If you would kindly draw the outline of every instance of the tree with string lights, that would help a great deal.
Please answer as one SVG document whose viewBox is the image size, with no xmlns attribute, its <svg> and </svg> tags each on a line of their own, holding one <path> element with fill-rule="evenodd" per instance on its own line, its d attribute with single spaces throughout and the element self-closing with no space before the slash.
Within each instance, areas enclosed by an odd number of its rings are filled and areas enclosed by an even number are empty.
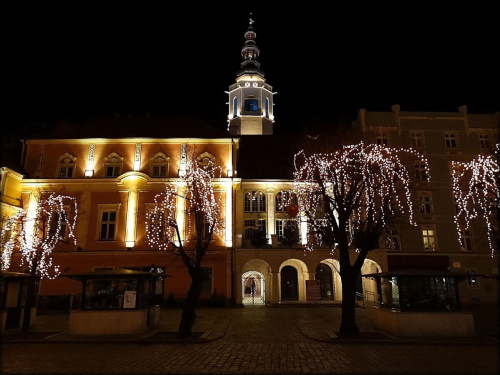
<svg viewBox="0 0 500 375">
<path fill-rule="evenodd" d="M 472 160 L 468 162 L 460 162 L 456 161 L 452 163 L 453 175 L 453 190 L 456 204 L 455 223 L 457 227 L 458 235 L 461 246 L 466 246 L 462 243 L 461 234 L 463 230 L 468 230 L 471 223 L 481 220 L 485 220 L 488 244 L 491 256 L 494 255 L 495 248 L 498 249 L 500 245 L 500 235 L 499 224 L 500 210 L 499 206 L 500 194 L 500 171 L 499 166 L 500 144 L 497 144 L 494 152 L 489 154 L 479 154 Z"/>
<path fill-rule="evenodd" d="M 9 270 L 11 266 L 11 258 L 17 251 L 20 255 L 20 267 L 26 267 L 30 275 L 28 282 L 26 302 L 23 320 L 23 331 L 29 331 L 31 320 L 31 310 L 35 303 L 34 299 L 36 291 L 36 280 L 45 278 L 52 279 L 57 278 L 60 274 L 59 266 L 53 263 L 53 252 L 59 241 L 66 238 L 71 239 L 76 244 L 74 233 L 77 215 L 77 205 L 76 198 L 49 192 L 38 191 L 33 193 L 30 206 L 5 219 L 2 228 L 1 266 L 2 270 Z"/>
<path fill-rule="evenodd" d="M 183 310 L 178 332 L 178 337 L 190 337 L 196 318 L 196 308 L 202 289 L 203 282 L 207 276 L 202 267 L 202 263 L 214 235 L 222 233 L 223 224 L 221 196 L 217 195 L 214 186 L 214 180 L 221 176 L 221 168 L 209 159 L 205 165 L 199 165 L 193 154 L 193 150 L 188 150 L 185 157 L 181 159 L 182 171 L 180 184 L 166 185 L 165 190 L 155 196 L 153 207 L 147 214 L 146 231 L 149 244 L 152 248 L 163 250 L 172 250 L 181 258 L 189 273 L 191 282 Z M 187 219 L 188 238 L 183 241 L 179 223 L 180 216 Z"/>
<path fill-rule="evenodd" d="M 361 144 L 344 146 L 334 153 L 316 153 L 309 156 L 302 151 L 295 155 L 294 188 L 297 195 L 299 210 L 298 220 L 306 221 L 308 229 L 306 251 L 313 251 L 317 245 L 332 246 L 332 252 L 338 251 L 340 268 L 339 272 L 342 282 L 342 314 L 339 334 L 345 337 L 355 337 L 359 332 L 355 317 L 356 295 L 356 284 L 368 252 L 378 248 L 379 238 L 403 219 L 415 226 L 411 201 L 410 174 L 405 164 L 406 157 L 423 162 L 427 170 L 426 177 L 430 177 L 427 161 L 421 154 L 411 149 L 401 149 Z"/>
</svg>

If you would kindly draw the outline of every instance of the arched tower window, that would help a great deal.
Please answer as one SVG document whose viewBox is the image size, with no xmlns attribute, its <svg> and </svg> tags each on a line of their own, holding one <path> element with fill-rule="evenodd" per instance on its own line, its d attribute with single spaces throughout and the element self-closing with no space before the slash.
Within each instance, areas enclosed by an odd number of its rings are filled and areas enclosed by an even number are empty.
<svg viewBox="0 0 500 375">
<path fill-rule="evenodd" d="M 233 117 L 237 117 L 238 112 L 237 108 L 238 102 L 236 95 L 233 99 Z"/>
<path fill-rule="evenodd" d="M 265 99 L 265 117 L 269 117 L 269 99 L 267 96 Z"/>
</svg>

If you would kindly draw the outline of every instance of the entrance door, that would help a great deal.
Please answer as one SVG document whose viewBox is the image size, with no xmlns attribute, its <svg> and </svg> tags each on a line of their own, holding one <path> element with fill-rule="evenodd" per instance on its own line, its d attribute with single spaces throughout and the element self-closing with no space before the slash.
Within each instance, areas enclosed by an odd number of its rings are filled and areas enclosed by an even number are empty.
<svg viewBox="0 0 500 375">
<path fill-rule="evenodd" d="M 255 271 L 250 271 L 242 274 L 242 303 L 245 305 L 261 305 L 265 304 L 265 279 L 262 273 Z"/>
<path fill-rule="evenodd" d="M 323 300 L 332 300 L 334 299 L 332 271 L 330 267 L 323 263 L 319 263 L 316 269 L 315 279 L 320 282 L 320 286 L 321 298 Z"/>
<path fill-rule="evenodd" d="M 298 301 L 298 277 L 297 270 L 292 266 L 284 266 L 281 271 L 281 301 Z"/>
</svg>

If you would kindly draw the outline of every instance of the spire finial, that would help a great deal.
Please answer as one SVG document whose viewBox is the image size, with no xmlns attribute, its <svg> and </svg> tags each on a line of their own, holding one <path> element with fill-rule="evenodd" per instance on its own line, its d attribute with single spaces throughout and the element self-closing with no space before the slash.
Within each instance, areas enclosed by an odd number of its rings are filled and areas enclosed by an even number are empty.
<svg viewBox="0 0 500 375">
<path fill-rule="evenodd" d="M 250 13 L 249 22 L 249 27 L 251 28 L 253 23 L 255 22 L 252 18 L 252 13 Z"/>
</svg>

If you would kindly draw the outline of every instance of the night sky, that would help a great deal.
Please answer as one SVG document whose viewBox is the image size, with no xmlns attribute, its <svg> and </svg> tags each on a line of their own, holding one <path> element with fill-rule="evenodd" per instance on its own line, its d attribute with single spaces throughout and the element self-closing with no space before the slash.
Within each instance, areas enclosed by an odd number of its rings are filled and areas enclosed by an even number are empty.
<svg viewBox="0 0 500 375">
<path fill-rule="evenodd" d="M 3 70 L 3 86 L 6 108 L 2 115 L 4 123 L 41 122 L 62 118 L 82 118 L 119 113 L 126 115 L 194 115 L 203 117 L 222 129 L 226 128 L 228 96 L 225 92 L 235 79 L 241 60 L 241 50 L 251 11 L 257 44 L 261 53 L 259 60 L 266 79 L 275 92 L 276 127 L 291 128 L 301 123 L 355 115 L 359 109 L 390 111 L 393 104 L 400 104 L 402 110 L 441 111 L 456 111 L 460 105 L 467 105 L 469 113 L 495 112 L 500 110 L 500 79 L 498 18 L 496 11 L 472 3 L 447 9 L 440 9 L 418 3 L 420 7 L 382 6 L 373 7 L 326 5 L 279 8 L 266 5 L 258 7 L 249 2 L 241 5 L 199 7 L 193 3 L 157 6 L 136 4 L 125 7 L 78 5 L 72 2 L 70 6 L 21 6 L 4 13 L 7 23 L 4 34 L 3 59 L 8 65 Z"/>
</svg>

